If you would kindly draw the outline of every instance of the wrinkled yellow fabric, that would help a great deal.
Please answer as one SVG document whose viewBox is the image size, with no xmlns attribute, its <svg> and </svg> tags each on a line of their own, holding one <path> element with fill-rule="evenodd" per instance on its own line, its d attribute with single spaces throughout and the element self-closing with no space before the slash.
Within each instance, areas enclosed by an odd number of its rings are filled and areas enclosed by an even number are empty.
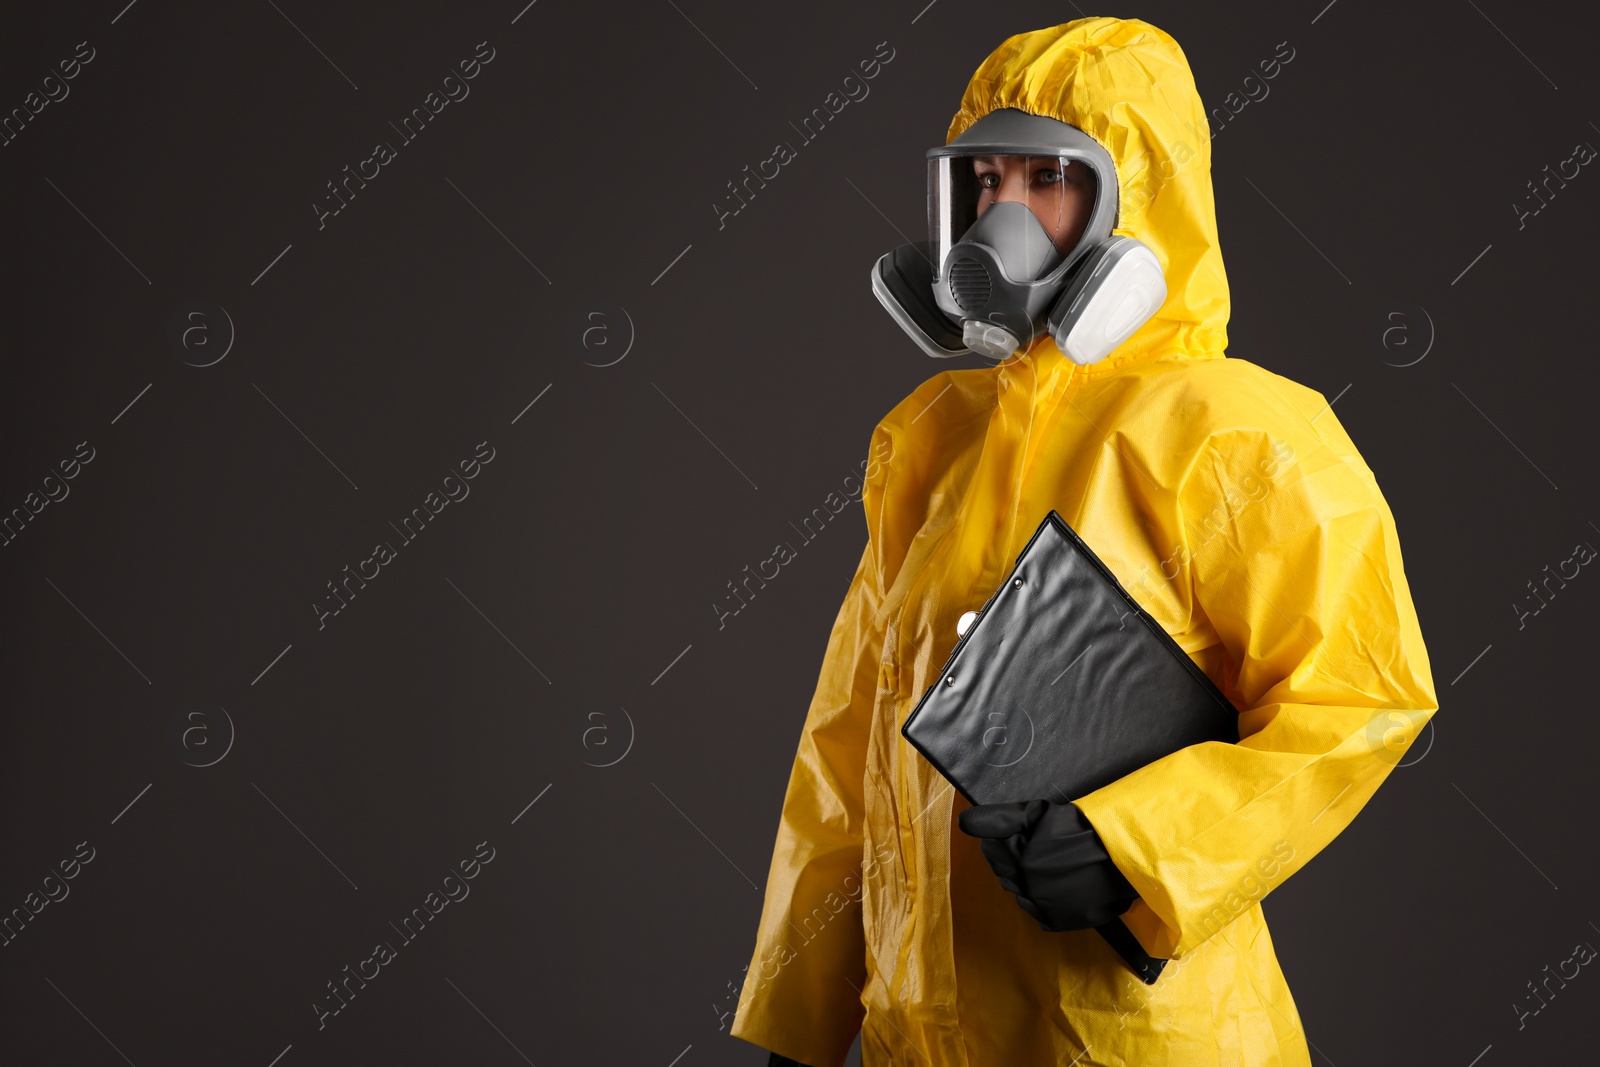
<svg viewBox="0 0 1600 1067">
<path fill-rule="evenodd" d="M 1365 805 L 1438 704 L 1389 505 L 1323 394 L 1225 354 L 1229 297 L 1214 217 L 1207 124 L 1186 60 L 1173 38 L 1143 21 L 1091 18 L 1009 38 L 974 74 L 947 140 L 992 110 L 1010 106 L 1077 125 L 1109 150 L 1119 170 L 1119 233 L 1143 240 L 1162 261 L 1170 292 L 1158 314 L 1101 364 L 1075 367 L 1047 337 L 996 366 L 943 372 L 923 383 L 876 426 L 863 499 L 869 537 L 832 629 L 784 800 L 756 942 L 731 1033 L 815 1067 L 838 1067 L 860 1027 L 864 1064 L 1192 1066 L 1310 1064 L 1306 1040 L 1258 902 L 1319 852 Z M 953 825 L 965 801 L 901 737 L 899 729 L 955 645 L 957 617 L 984 604 L 1049 509 L 1057 510 L 1239 709 L 1240 742 L 1193 745 L 1077 800 L 1141 898 L 1124 918 L 1149 953 L 1172 960 L 1155 986 L 1139 983 L 1095 932 L 1044 932 L 999 885 L 976 843 Z"/>
</svg>

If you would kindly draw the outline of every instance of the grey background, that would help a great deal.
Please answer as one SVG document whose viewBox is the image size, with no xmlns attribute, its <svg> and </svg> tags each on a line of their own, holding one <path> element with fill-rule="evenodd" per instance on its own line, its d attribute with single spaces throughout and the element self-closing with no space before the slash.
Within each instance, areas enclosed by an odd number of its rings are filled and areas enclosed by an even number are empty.
<svg viewBox="0 0 1600 1067">
<path fill-rule="evenodd" d="M 874 257 L 923 229 L 922 152 L 941 141 L 970 72 L 1003 37 L 1081 15 L 1073 3 L 731 4 L 717 0 L 359 5 L 117 1 L 12 8 L 0 33 L 0 107 L 9 112 L 85 39 L 96 56 L 0 155 L 5 278 L 0 511 L 11 512 L 84 440 L 96 456 L 0 553 L 4 688 L 0 913 L 10 914 L 85 840 L 95 857 L 0 953 L 0 1058 L 17 1063 L 759 1064 L 764 1056 L 725 1032 L 753 939 L 781 797 L 830 626 L 866 534 L 854 504 L 720 631 L 712 604 L 862 461 L 873 425 L 919 382 L 941 370 L 901 336 L 866 286 Z M 1264 905 L 1319 1064 L 1538 1062 L 1589 1055 L 1600 979 L 1581 974 L 1519 1029 L 1513 1003 L 1582 941 L 1600 944 L 1592 664 L 1600 581 L 1584 572 L 1520 629 L 1513 603 L 1583 540 L 1596 545 L 1593 299 L 1600 179 L 1586 168 L 1520 229 L 1513 203 L 1581 141 L 1598 146 L 1593 9 L 1543 2 L 1151 3 L 1106 13 L 1146 18 L 1178 38 L 1213 109 L 1285 41 L 1295 57 L 1213 136 L 1217 212 L 1233 297 L 1230 352 L 1322 391 L 1376 472 L 1396 516 L 1442 706 L 1421 761 L 1397 770 L 1354 825 Z M 719 230 L 712 203 L 885 40 L 894 60 L 757 198 Z M 322 230 L 310 205 L 483 40 L 496 58 Z M 319 630 L 312 604 L 485 439 L 496 457 L 341 613 Z M 321 1031 L 311 1005 L 484 840 L 496 858 Z M 186 351 L 168 332 L 188 300 L 210 305 Z"/>
</svg>

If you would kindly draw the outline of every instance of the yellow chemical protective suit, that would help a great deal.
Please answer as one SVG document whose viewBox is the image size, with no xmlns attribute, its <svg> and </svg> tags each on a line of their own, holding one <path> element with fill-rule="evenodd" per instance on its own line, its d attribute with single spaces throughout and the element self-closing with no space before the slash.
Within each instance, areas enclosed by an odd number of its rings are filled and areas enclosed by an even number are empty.
<svg viewBox="0 0 1600 1067">
<path fill-rule="evenodd" d="M 1149 244 L 1164 268 L 1170 294 L 1156 315 L 1101 364 L 1077 367 L 1046 337 L 994 367 L 945 371 L 922 384 L 877 425 L 863 498 L 869 538 L 831 633 L 787 788 L 755 946 L 731 1033 L 814 1067 L 839 1067 L 859 1026 L 865 1067 L 1116 1065 L 1139 1067 L 1310 1064 L 1306 1040 L 1258 902 L 1319 852 L 1366 804 L 1438 705 L 1390 509 L 1324 395 L 1240 359 L 1224 357 L 1230 299 L 1215 227 L 1207 121 L 1184 55 L 1172 37 L 1143 21 L 1089 18 L 1007 39 L 971 78 L 947 141 L 996 108 L 1010 107 L 1074 124 L 1104 145 L 1116 163 L 1122 204 L 1116 232 Z M 956 643 L 958 616 L 983 606 L 1049 509 L 1055 508 L 1239 709 L 1240 742 L 1193 745 L 1076 800 L 1141 898 L 1123 918 L 1149 953 L 1172 960 L 1154 986 L 1142 985 L 1095 931 L 1046 932 L 1021 909 L 953 818 L 967 805 L 898 732 Z"/>
</svg>

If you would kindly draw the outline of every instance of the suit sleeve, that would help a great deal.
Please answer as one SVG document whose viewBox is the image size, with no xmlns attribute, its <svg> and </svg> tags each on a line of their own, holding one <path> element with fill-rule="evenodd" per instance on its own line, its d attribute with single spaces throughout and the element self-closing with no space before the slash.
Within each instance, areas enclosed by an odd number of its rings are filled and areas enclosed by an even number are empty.
<svg viewBox="0 0 1600 1067">
<path fill-rule="evenodd" d="M 842 1063 L 865 1014 L 858 992 L 865 982 L 865 949 L 861 912 L 864 835 L 864 780 L 869 727 L 876 694 L 882 634 L 874 549 L 869 540 L 831 630 L 816 690 L 805 719 L 786 792 L 769 871 L 755 949 L 744 982 L 731 1034 L 814 1067 L 837 1067 Z"/>
<path fill-rule="evenodd" d="M 1142 899 L 1124 920 L 1151 955 L 1174 959 L 1197 947 L 1298 870 L 1352 822 L 1438 707 L 1426 652 L 1406 579 L 1393 516 L 1369 469 L 1328 410 L 1320 432 L 1302 419 L 1274 431 L 1255 429 L 1212 434 L 1198 450 L 1177 494 L 1175 538 L 1185 565 L 1174 578 L 1219 637 L 1225 653 L 1219 684 L 1239 709 L 1239 743 L 1209 742 L 1185 748 L 1076 801 Z"/>
</svg>

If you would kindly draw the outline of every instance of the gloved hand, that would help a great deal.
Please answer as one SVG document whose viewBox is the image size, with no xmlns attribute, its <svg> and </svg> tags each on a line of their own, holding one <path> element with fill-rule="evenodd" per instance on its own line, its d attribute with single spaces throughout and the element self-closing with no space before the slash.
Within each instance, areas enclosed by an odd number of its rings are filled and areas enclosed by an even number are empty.
<svg viewBox="0 0 1600 1067">
<path fill-rule="evenodd" d="M 974 806 L 960 813 L 958 824 L 963 833 L 982 839 L 981 848 L 1004 888 L 1015 895 L 1020 905 L 1047 931 L 1083 930 L 1104 925 L 1127 911 L 1138 898 L 1130 883 L 1114 865 L 1093 827 L 1074 804 L 1036 800 Z"/>
<path fill-rule="evenodd" d="M 805 1065 L 772 1051 L 769 1056 L 768 1067 L 805 1067 Z"/>
</svg>

